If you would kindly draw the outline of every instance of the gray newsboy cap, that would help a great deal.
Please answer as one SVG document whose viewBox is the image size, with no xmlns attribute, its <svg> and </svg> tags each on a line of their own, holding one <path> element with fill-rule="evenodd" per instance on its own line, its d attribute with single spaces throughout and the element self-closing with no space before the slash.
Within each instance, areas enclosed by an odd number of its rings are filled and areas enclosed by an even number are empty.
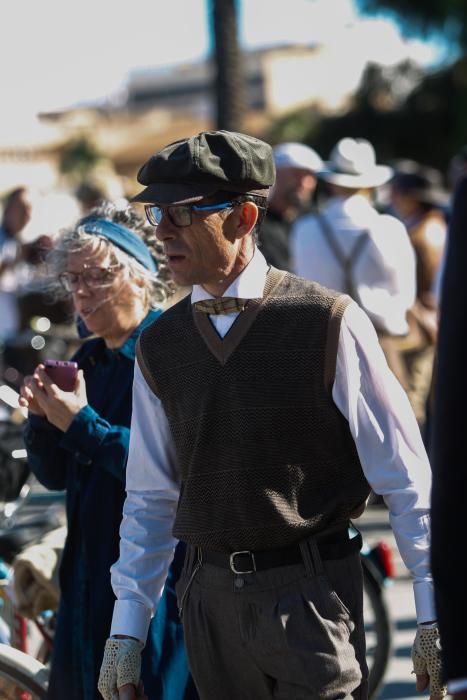
<svg viewBox="0 0 467 700">
<path fill-rule="evenodd" d="M 266 196 L 275 179 L 275 169 L 272 150 L 269 144 L 252 136 L 234 132 L 222 130 L 202 132 L 194 136 L 171 143 L 156 153 L 140 168 L 137 178 L 139 183 L 146 186 L 144 190 L 134 197 L 132 201 L 159 204 L 178 204 L 194 202 L 221 190 Z"/>
</svg>

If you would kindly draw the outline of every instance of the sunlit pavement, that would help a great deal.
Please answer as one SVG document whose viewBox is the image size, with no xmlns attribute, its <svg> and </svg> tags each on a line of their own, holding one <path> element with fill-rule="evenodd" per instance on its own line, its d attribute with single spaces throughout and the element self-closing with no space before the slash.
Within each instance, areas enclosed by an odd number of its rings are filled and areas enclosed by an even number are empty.
<svg viewBox="0 0 467 700">
<path fill-rule="evenodd" d="M 417 694 L 415 687 L 415 677 L 411 674 L 412 668 L 410 656 L 412 645 L 416 630 L 416 623 L 412 584 L 407 571 L 399 555 L 389 523 L 387 510 L 383 507 L 377 506 L 370 506 L 356 524 L 362 532 L 365 542 L 371 546 L 374 542 L 383 540 L 389 544 L 393 553 L 396 572 L 396 577 L 384 592 L 386 596 L 394 629 L 392 655 L 378 700 L 400 699 L 409 700 L 422 698 L 428 694 Z"/>
</svg>

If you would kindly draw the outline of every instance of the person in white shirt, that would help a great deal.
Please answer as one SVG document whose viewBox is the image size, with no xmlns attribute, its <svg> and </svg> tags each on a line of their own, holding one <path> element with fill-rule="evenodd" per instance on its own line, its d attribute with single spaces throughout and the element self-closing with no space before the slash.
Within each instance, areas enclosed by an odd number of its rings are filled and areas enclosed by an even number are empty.
<svg viewBox="0 0 467 700">
<path fill-rule="evenodd" d="M 348 518 L 360 511 L 371 487 L 385 497 L 399 550 L 413 577 L 418 626 L 413 652 L 418 689 L 430 685 L 432 698 L 443 696 L 429 557 L 430 468 L 413 413 L 403 391 L 388 368 L 369 318 L 350 298 L 269 267 L 254 241 L 274 174 L 272 151 L 266 143 L 242 134 L 214 130 L 167 145 L 143 166 L 137 178 L 146 188 L 139 196 L 165 250 L 175 282 L 193 286 L 192 294 L 169 309 L 140 337 L 135 370 L 133 412 L 120 557 L 112 569 L 112 583 L 117 599 L 98 686 L 104 698 L 134 698 L 139 677 L 139 659 L 177 538 L 188 543 L 186 563 L 177 591 L 191 671 L 202 700 L 241 699 L 367 697 L 359 538 L 348 539 Z"/>
<path fill-rule="evenodd" d="M 329 288 L 348 293 L 362 307 L 374 324 L 391 368 L 403 386 L 408 387 L 405 369 L 398 354 L 394 337 L 404 337 L 408 332 L 407 313 L 415 301 L 416 289 L 416 266 L 414 252 L 404 225 L 395 217 L 380 214 L 373 206 L 372 199 L 375 188 L 389 181 L 392 176 L 392 168 L 376 164 L 375 152 L 371 144 L 363 139 L 342 138 L 334 147 L 328 161 L 318 175 L 326 184 L 331 196 L 319 214 L 312 213 L 298 219 L 292 229 L 290 240 L 293 271 L 302 278 L 313 280 Z"/>
<path fill-rule="evenodd" d="M 20 236 L 23 230 L 31 219 L 32 208 L 31 195 L 27 187 L 18 187 L 10 192 L 5 199 L 4 209 L 0 226 L 0 306 L 1 310 L 0 321 L 0 340 L 5 340 L 13 336 L 19 331 L 20 317 L 18 306 L 18 264 L 21 258 L 21 243 Z"/>
</svg>

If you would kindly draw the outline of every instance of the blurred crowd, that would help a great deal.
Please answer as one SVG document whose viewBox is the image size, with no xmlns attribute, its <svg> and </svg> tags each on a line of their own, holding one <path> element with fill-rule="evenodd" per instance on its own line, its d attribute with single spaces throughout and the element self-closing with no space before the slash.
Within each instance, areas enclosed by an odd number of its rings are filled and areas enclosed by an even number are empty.
<svg viewBox="0 0 467 700">
<path fill-rule="evenodd" d="M 454 154 L 446 173 L 408 159 L 381 166 L 371 143 L 364 139 L 343 138 L 337 143 L 330 154 L 319 154 L 307 145 L 294 142 L 278 144 L 274 148 L 276 180 L 269 199 L 269 207 L 261 228 L 259 245 L 269 264 L 349 294 L 362 306 L 374 323 L 389 364 L 408 394 L 420 426 L 424 428 L 430 413 L 431 380 L 438 321 L 438 310 L 451 196 L 458 181 L 467 170 L 467 147 Z M 42 351 L 55 358 L 70 356 L 79 342 L 70 300 L 51 298 L 47 291 L 47 256 L 59 232 L 107 198 L 104 189 L 84 181 L 73 193 L 39 193 L 26 185 L 20 185 L 3 194 L 0 230 L 0 328 L 1 370 L 4 380 L 19 387 L 23 376 L 33 369 Z"/>
<path fill-rule="evenodd" d="M 334 147 L 326 160 L 312 148 L 299 143 L 283 143 L 274 147 L 277 175 L 260 235 L 261 248 L 270 264 L 350 295 L 366 312 L 374 324 L 389 365 L 407 393 L 420 426 L 428 443 L 433 367 L 438 324 L 438 313 L 452 194 L 467 169 L 467 154 L 465 148 L 453 156 L 446 173 L 409 159 L 401 159 L 389 165 L 380 165 L 372 144 L 365 139 L 342 138 Z"/>
<path fill-rule="evenodd" d="M 0 223 L 0 381 L 21 390 L 20 405 L 29 411 L 25 440 L 32 472 L 49 489 L 66 490 L 69 528 L 62 571 L 62 592 L 50 697 L 63 697 L 71 678 L 82 698 L 94 696 L 103 649 L 112 616 L 113 597 L 108 570 L 118 556 L 118 531 L 125 494 L 125 472 L 129 443 L 136 342 L 140 332 L 189 289 L 174 286 L 153 230 L 127 199 L 109 202 L 107 192 L 85 181 L 72 193 L 41 194 L 22 184 L 3 194 Z M 319 154 L 305 143 L 285 142 L 273 147 L 276 175 L 259 233 L 259 246 L 269 264 L 348 295 L 362 307 L 374 326 L 389 366 L 407 394 L 427 445 L 430 440 L 434 369 L 442 285 L 453 192 L 467 170 L 467 148 L 454 155 L 446 173 L 406 158 L 383 165 L 368 139 L 341 138 L 328 154 Z M 160 614 L 152 621 L 142 674 L 149 697 L 162 697 L 158 682 L 177 689 L 178 697 L 197 698 L 188 670 L 174 591 L 185 555 L 181 542 L 169 573 Z M 42 362 L 46 359 L 68 359 L 73 356 L 80 368 L 73 393 L 57 391 Z M 208 211 L 227 206 L 219 202 L 203 207 Z M 171 220 L 174 226 L 186 229 L 190 222 Z M 74 658 L 87 659 L 79 674 Z M 178 216 L 193 216 L 184 206 Z M 93 463 L 100 465 L 98 470 L 87 469 Z M 93 636 L 95 648 L 86 643 Z"/>
<path fill-rule="evenodd" d="M 75 223 L 103 201 L 109 201 L 109 193 L 105 187 L 91 182 L 83 182 L 73 191 L 40 191 L 34 187 L 20 184 L 3 193 L 0 199 L 0 368 L 1 380 L 17 389 L 25 376 L 44 358 L 65 359 L 71 356 L 81 342 L 70 295 L 56 294 L 51 279 L 50 266 L 47 261 L 61 232 Z M 125 208 L 128 202 L 123 196 L 112 200 L 118 208 Z"/>
</svg>

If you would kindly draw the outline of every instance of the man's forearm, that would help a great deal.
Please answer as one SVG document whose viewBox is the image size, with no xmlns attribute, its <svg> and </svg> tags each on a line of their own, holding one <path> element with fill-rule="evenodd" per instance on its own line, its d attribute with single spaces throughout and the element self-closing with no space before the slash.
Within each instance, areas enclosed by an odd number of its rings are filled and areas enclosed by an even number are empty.
<svg viewBox="0 0 467 700">
<path fill-rule="evenodd" d="M 143 492 L 129 491 L 124 506 L 124 515 L 120 531 L 120 557 L 111 569 L 111 583 L 117 599 L 115 605 L 111 631 L 111 635 L 123 635 L 133 637 L 145 642 L 151 618 L 157 607 L 172 559 L 176 541 L 171 534 L 176 506 L 177 493 L 157 491 L 151 492 Z"/>
</svg>

